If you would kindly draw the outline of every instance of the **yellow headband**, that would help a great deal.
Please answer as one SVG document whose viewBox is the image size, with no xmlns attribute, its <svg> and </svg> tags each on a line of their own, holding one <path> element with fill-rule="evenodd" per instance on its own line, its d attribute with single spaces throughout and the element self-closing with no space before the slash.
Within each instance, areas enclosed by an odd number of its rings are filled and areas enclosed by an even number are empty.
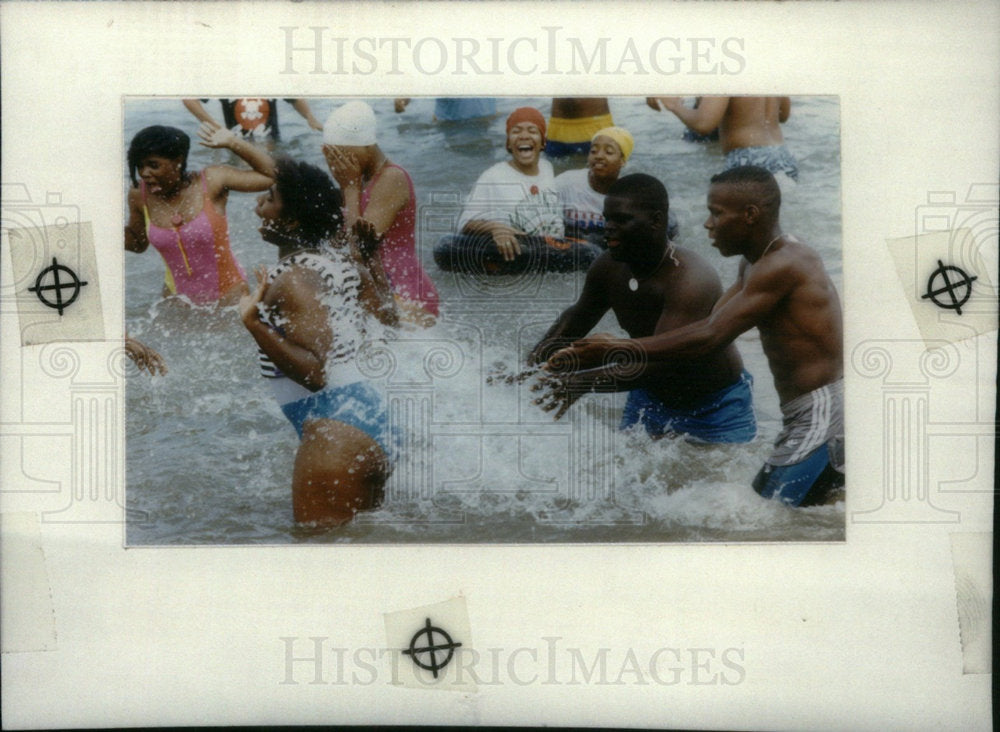
<svg viewBox="0 0 1000 732">
<path fill-rule="evenodd" d="M 634 137 L 625 129 L 618 126 L 612 126 L 601 129 L 593 135 L 592 141 L 601 136 L 605 136 L 615 141 L 618 145 L 622 153 L 623 161 L 626 163 L 634 148 Z"/>
</svg>

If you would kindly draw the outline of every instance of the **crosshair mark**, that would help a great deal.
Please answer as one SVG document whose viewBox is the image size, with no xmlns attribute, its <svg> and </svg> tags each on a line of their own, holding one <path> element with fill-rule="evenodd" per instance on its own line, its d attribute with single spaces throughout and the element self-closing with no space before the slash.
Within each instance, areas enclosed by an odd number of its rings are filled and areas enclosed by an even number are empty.
<svg viewBox="0 0 1000 732">
<path fill-rule="evenodd" d="M 412 638 L 408 649 L 403 651 L 403 655 L 409 655 L 415 664 L 423 669 L 432 671 L 433 677 L 438 679 L 438 672 L 449 664 L 454 655 L 454 649 L 461 646 L 461 642 L 453 642 L 449 634 L 440 628 L 433 626 L 429 617 L 425 621 L 425 626 L 416 633 Z M 420 647 L 417 646 L 418 640 L 424 635 L 427 639 L 426 644 Z M 437 654 L 442 651 L 446 654 L 443 660 L 439 664 Z M 440 643 L 435 641 L 435 634 L 439 635 L 442 639 Z M 429 655 L 429 663 L 421 658 Z"/>
<path fill-rule="evenodd" d="M 971 297 L 971 283 L 976 280 L 977 276 L 970 276 L 963 270 L 954 266 L 946 265 L 939 259 L 937 269 L 933 272 L 928 280 L 926 293 L 922 295 L 920 299 L 929 299 L 935 304 L 942 308 L 955 310 L 958 315 L 962 315 L 961 308 Z M 953 282 L 949 277 L 949 272 L 957 273 L 959 277 Z M 939 277 L 944 282 L 943 286 L 935 289 L 935 284 Z M 937 296 L 947 293 L 948 301 L 938 300 Z M 964 287 L 961 297 L 957 297 L 955 292 Z"/>
<path fill-rule="evenodd" d="M 75 272 L 68 267 L 58 263 L 57 258 L 53 256 L 52 265 L 42 270 L 37 277 L 34 286 L 28 288 L 29 292 L 34 292 L 43 305 L 58 310 L 61 317 L 65 309 L 75 302 L 79 295 L 82 287 L 89 284 L 85 281 L 81 281 Z M 72 293 L 68 299 L 63 301 L 62 289 L 73 289 Z M 54 290 L 55 300 L 51 301 L 46 298 L 44 293 Z M 68 273 L 69 281 L 64 283 L 60 279 L 60 272 Z M 52 284 L 42 284 L 49 273 L 52 273 Z"/>
</svg>

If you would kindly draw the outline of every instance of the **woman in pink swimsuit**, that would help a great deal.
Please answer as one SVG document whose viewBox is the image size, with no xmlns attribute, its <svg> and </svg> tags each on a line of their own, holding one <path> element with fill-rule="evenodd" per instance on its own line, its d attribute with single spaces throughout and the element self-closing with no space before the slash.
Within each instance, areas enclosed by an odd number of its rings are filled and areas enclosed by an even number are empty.
<svg viewBox="0 0 1000 732">
<path fill-rule="evenodd" d="M 379 252 L 382 263 L 397 299 L 402 319 L 409 322 L 427 326 L 432 325 L 439 314 L 439 295 L 433 283 L 420 264 L 415 247 L 416 205 L 413 184 L 406 171 L 389 160 L 376 143 L 376 125 L 374 111 L 365 102 L 348 102 L 331 113 L 324 126 L 324 154 L 333 176 L 341 188 L 344 199 L 345 225 L 350 227 L 361 218 L 373 225 L 380 239 Z"/>
<path fill-rule="evenodd" d="M 229 191 L 264 191 L 273 183 L 273 163 L 269 156 L 224 128 L 205 122 L 197 131 L 204 146 L 215 148 L 228 148 L 248 162 L 255 170 L 242 170 L 226 165 L 211 165 L 199 173 L 186 171 L 190 139 L 183 131 L 172 127 L 152 126 L 142 130 L 133 138 L 128 151 L 129 172 L 133 185 L 128 194 L 129 220 L 123 232 L 126 251 L 143 252 L 152 244 L 166 264 L 164 295 L 181 295 L 196 305 L 235 304 L 247 291 L 246 276 L 231 252 L 225 209 Z"/>
</svg>

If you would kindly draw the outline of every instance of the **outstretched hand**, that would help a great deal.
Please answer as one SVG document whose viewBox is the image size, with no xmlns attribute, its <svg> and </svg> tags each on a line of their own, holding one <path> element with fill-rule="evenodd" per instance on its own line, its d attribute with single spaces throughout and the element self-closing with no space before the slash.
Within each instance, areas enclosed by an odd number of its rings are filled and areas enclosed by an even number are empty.
<svg viewBox="0 0 1000 732">
<path fill-rule="evenodd" d="M 256 288 L 248 294 L 242 296 L 238 306 L 241 320 L 248 329 L 260 322 L 259 306 L 263 299 L 268 287 L 268 271 L 264 265 L 258 265 L 255 271 L 258 284 Z"/>
<path fill-rule="evenodd" d="M 135 364 L 140 371 L 145 371 L 154 376 L 158 373 L 164 376 L 167 372 L 167 368 L 162 357 L 158 352 L 133 338 L 125 336 L 125 351 L 128 356 Z"/>
<path fill-rule="evenodd" d="M 487 375 L 486 383 L 491 386 L 496 385 L 510 385 L 522 383 L 532 376 L 539 372 L 539 366 L 531 367 L 519 372 L 510 372 L 505 364 L 499 363 L 494 366 Z"/>
<path fill-rule="evenodd" d="M 598 367 L 606 364 L 608 355 L 614 351 L 626 352 L 631 350 L 631 341 L 619 338 L 611 334 L 600 333 L 576 341 L 570 346 L 559 350 L 550 356 L 544 367 L 548 372 L 560 373 Z"/>
<path fill-rule="evenodd" d="M 588 389 L 579 384 L 574 374 L 561 375 L 543 372 L 537 383 L 530 388 L 534 392 L 544 392 L 532 402 L 546 412 L 554 412 L 553 420 L 559 420 L 566 412 Z"/>
<path fill-rule="evenodd" d="M 198 135 L 201 141 L 200 144 L 206 147 L 213 148 L 230 148 L 238 139 L 234 132 L 222 126 L 214 121 L 205 121 L 201 123 L 198 129 Z"/>
</svg>

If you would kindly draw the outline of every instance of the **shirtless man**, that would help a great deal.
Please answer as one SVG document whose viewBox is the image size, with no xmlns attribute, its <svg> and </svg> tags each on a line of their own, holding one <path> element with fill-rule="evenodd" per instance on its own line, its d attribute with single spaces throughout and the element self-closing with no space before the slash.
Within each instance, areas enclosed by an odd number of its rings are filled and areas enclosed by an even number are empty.
<svg viewBox="0 0 1000 732">
<path fill-rule="evenodd" d="M 611 349 L 636 348 L 652 363 L 666 359 L 699 357 L 732 343 L 739 335 L 757 326 L 781 404 L 784 424 L 773 451 L 752 484 L 762 496 L 801 506 L 825 502 L 844 484 L 843 389 L 842 318 L 838 295 L 817 253 L 791 235 L 783 234 L 779 225 L 780 191 L 772 175 L 759 167 L 732 168 L 712 178 L 708 196 L 709 215 L 704 224 L 715 247 L 725 256 L 742 256 L 738 279 L 716 304 L 710 316 L 690 325 L 632 341 L 585 339 L 553 355 L 548 364 L 557 370 L 568 362 L 584 366 L 600 364 Z"/>
<path fill-rule="evenodd" d="M 637 173 L 617 180 L 608 191 L 604 204 L 606 251 L 591 265 L 579 300 L 564 312 L 527 357 L 532 365 L 543 362 L 560 347 L 587 334 L 611 308 L 622 328 L 634 338 L 662 334 L 707 317 L 723 289 L 714 268 L 693 252 L 675 247 L 666 237 L 669 206 L 666 188 L 654 177 Z M 749 378 L 735 345 L 730 343 L 693 357 L 649 362 L 600 362 L 587 370 L 565 369 L 545 376 L 537 388 L 548 390 L 537 402 L 546 411 L 556 410 L 557 420 L 583 392 L 630 390 L 621 429 L 641 424 L 652 437 L 683 434 L 695 442 L 747 442 L 754 437 L 756 429 Z"/>
<path fill-rule="evenodd" d="M 727 170 L 734 167 L 753 165 L 763 167 L 774 174 L 783 173 L 793 180 L 798 180 L 797 163 L 785 145 L 780 126 L 790 116 L 790 99 L 786 97 L 722 97 L 704 96 L 694 108 L 685 107 L 680 97 L 647 97 L 647 104 L 654 109 L 665 109 L 676 115 L 689 129 L 699 134 L 708 134 L 718 127 Z"/>
</svg>

